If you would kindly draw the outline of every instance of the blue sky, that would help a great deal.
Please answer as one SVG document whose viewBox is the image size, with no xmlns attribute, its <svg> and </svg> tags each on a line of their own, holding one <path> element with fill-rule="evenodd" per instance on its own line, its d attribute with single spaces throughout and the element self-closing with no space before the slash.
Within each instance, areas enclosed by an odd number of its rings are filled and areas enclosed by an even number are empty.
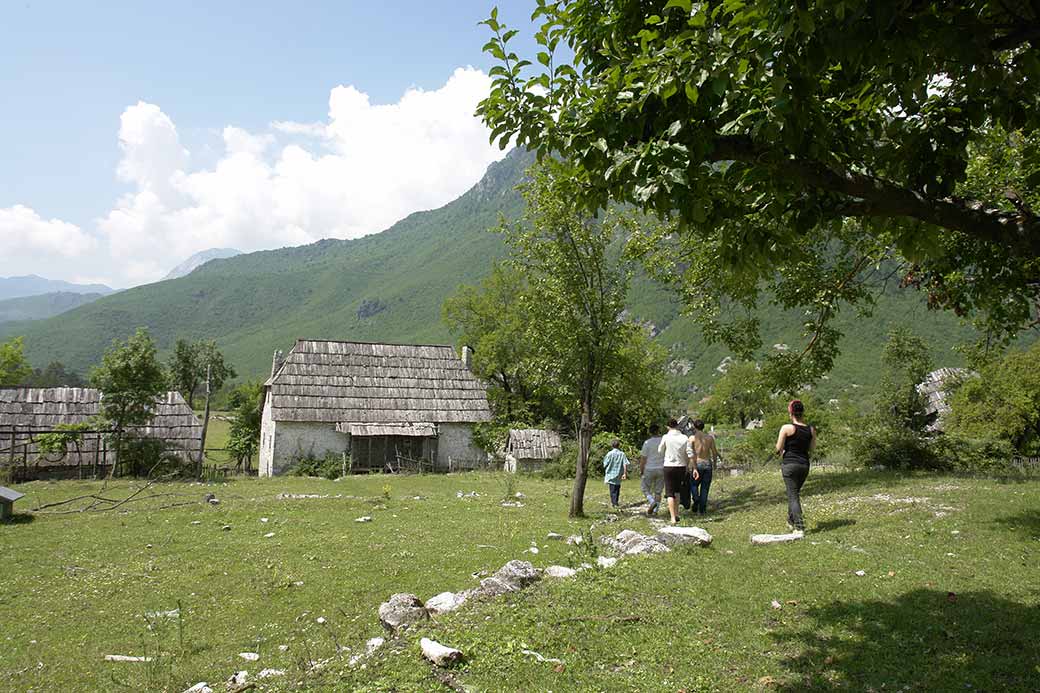
<svg viewBox="0 0 1040 693">
<path fill-rule="evenodd" d="M 448 118 L 460 118 L 478 86 L 478 74 L 457 75 L 454 88 L 446 87 L 458 68 L 469 66 L 486 73 L 491 61 L 480 51 L 489 34 L 476 23 L 487 16 L 492 3 L 481 1 L 371 3 L 367 2 L 59 2 L 15 0 L 6 4 L 0 28 L 0 87 L 5 103 L 0 115 L 0 209 L 9 213 L 0 227 L 0 275 L 20 273 L 28 254 L 33 272 L 66 278 L 99 278 L 123 285 L 149 280 L 163 266 L 183 259 L 132 257 L 139 269 L 118 275 L 103 269 L 119 253 L 139 253 L 151 243 L 130 243 L 131 236 L 153 234 L 152 241 L 170 240 L 151 229 L 166 223 L 166 233 L 182 239 L 184 226 L 207 224 L 227 241 L 248 241 L 246 210 L 236 210 L 232 221 L 218 219 L 226 198 L 248 196 L 249 181 L 261 178 L 231 155 L 246 150 L 266 166 L 266 175 L 278 190 L 302 188 L 275 213 L 284 232 L 272 229 L 252 246 L 268 247 L 279 238 L 294 243 L 329 235 L 347 237 L 380 230 L 385 214 L 350 220 L 336 216 L 327 177 L 346 173 L 345 162 L 367 163 L 350 131 L 366 126 L 372 137 L 390 137 L 377 126 L 387 114 L 366 118 L 370 106 L 397 104 L 409 88 L 431 95 L 442 88 L 444 113 L 434 123 L 417 123 L 415 128 L 454 133 L 455 140 L 413 144 L 414 157 L 429 157 L 455 145 L 474 161 L 460 169 L 470 177 L 493 156 L 475 141 L 472 127 L 455 132 Z M 53 245 L 68 234 L 75 251 L 46 262 L 45 243 L 30 247 L 23 237 L 34 233 Z M 508 22 L 526 27 L 533 2 L 511 0 L 499 11 Z M 476 180 L 443 184 L 440 197 L 414 194 L 414 209 L 428 207 Z M 388 119 L 406 130 L 429 106 L 418 105 Z M 338 86 L 348 87 L 339 119 L 330 116 L 330 92 Z M 402 216 L 408 212 L 409 189 L 403 189 L 386 205 Z M 441 166 L 425 172 L 439 182 L 448 172 Z M 408 152 L 396 151 L 397 165 L 407 165 Z M 312 159 L 297 166 L 299 151 L 300 147 Z M 272 123 L 297 123 L 298 128 L 272 128 Z M 517 46 L 531 52 L 527 36 Z M 124 223 L 133 209 L 133 231 Z M 133 198 L 152 191 L 158 199 Z M 285 174 L 306 166 L 316 171 Z M 175 251 L 195 247 L 185 240 Z M 325 161 L 330 151 L 342 159 Z"/>
</svg>

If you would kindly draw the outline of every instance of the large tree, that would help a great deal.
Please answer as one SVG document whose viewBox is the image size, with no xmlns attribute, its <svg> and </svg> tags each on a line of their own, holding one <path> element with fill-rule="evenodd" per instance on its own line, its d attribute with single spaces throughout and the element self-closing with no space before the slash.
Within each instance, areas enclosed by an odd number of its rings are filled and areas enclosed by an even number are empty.
<svg viewBox="0 0 1040 693">
<path fill-rule="evenodd" d="M 190 407 L 194 408 L 194 397 L 201 384 L 205 382 L 208 372 L 212 391 L 219 390 L 227 380 L 236 376 L 235 369 L 226 363 L 214 340 L 197 340 L 193 342 L 183 339 L 178 339 L 168 362 L 168 368 L 171 387 L 181 392 L 187 401 Z"/>
<path fill-rule="evenodd" d="M 501 24 L 496 11 L 486 23 L 494 34 L 485 49 L 501 63 L 493 68 L 494 88 L 478 110 L 502 145 L 512 142 L 574 162 L 576 198 L 593 210 L 612 201 L 633 204 L 665 221 L 647 242 L 648 253 L 665 247 L 674 260 L 670 277 L 710 325 L 708 337 L 723 339 L 744 356 L 759 345 L 751 310 L 763 291 L 781 306 L 805 308 L 806 349 L 776 355 L 766 363 L 766 372 L 788 386 L 829 368 L 839 336 L 829 322 L 843 304 L 868 305 L 887 279 L 925 290 L 930 304 L 975 317 L 991 336 L 1006 338 L 1036 321 L 1040 286 L 1040 152 L 1040 8 L 1037 3 L 976 0 L 962 3 L 825 0 L 796 3 L 670 0 L 540 0 L 534 16 L 544 22 L 535 37 L 543 49 L 529 62 L 509 50 L 515 31 Z"/>
</svg>

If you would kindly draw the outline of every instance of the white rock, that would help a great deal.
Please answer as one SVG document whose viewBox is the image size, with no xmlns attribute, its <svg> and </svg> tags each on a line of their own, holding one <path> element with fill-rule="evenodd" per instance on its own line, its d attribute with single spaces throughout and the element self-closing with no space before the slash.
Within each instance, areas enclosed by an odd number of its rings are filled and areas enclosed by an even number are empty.
<svg viewBox="0 0 1040 693">
<path fill-rule="evenodd" d="M 549 532 L 546 537 L 547 539 L 552 540 L 564 540 L 564 535 L 554 532 Z"/>
<path fill-rule="evenodd" d="M 202 524 L 201 521 L 195 520 L 194 522 L 193 520 L 190 524 L 194 526 L 200 525 Z"/>
<path fill-rule="evenodd" d="M 782 608 L 782 606 L 780 602 L 776 600 L 772 600 L 771 603 L 772 608 L 778 610 Z"/>
<path fill-rule="evenodd" d="M 275 536 L 275 533 L 273 532 L 269 532 L 264 535 L 264 538 L 271 538 Z"/>
<path fill-rule="evenodd" d="M 617 563 L 619 559 L 612 557 L 603 556 L 599 556 L 597 559 L 597 565 L 602 568 L 609 568 L 613 566 Z"/>
<path fill-rule="evenodd" d="M 751 535 L 751 543 L 754 545 L 764 545 L 789 542 L 800 540 L 804 538 L 804 533 L 796 531 L 788 534 L 761 534 Z"/>
<path fill-rule="evenodd" d="M 465 596 L 451 592 L 442 592 L 426 601 L 425 606 L 428 611 L 432 614 L 439 614 L 453 611 L 459 608 L 465 601 Z"/>
<path fill-rule="evenodd" d="M 667 526 L 660 529 L 657 534 L 657 539 L 663 543 L 668 544 L 696 544 L 702 546 L 707 546 L 711 544 L 713 539 L 712 535 L 701 527 L 695 527 Z"/>
<path fill-rule="evenodd" d="M 260 657 L 258 653 L 250 652 L 241 652 L 238 656 L 243 659 L 247 661 L 257 661 Z"/>
<path fill-rule="evenodd" d="M 584 538 L 580 535 L 572 535 L 567 537 L 565 543 L 569 545 L 579 545 L 584 542 Z"/>
<path fill-rule="evenodd" d="M 463 657 L 462 652 L 457 649 L 445 646 L 427 638 L 421 638 L 420 643 L 423 656 L 438 666 L 446 666 L 458 661 Z"/>
<path fill-rule="evenodd" d="M 360 523 L 365 523 L 373 521 L 371 516 L 363 516 L 355 519 L 355 522 Z"/>
<path fill-rule="evenodd" d="M 518 501 L 504 501 L 500 503 L 501 507 L 516 508 L 521 508 L 525 507 L 524 504 Z"/>
<path fill-rule="evenodd" d="M 248 678 L 248 671 L 242 670 L 232 675 L 227 682 L 229 686 L 234 686 L 241 685 L 246 683 Z"/>
<path fill-rule="evenodd" d="M 857 570 L 856 572 L 855 570 L 855 575 L 859 576 L 860 577 L 864 577 L 867 573 L 863 570 Z"/>
<path fill-rule="evenodd" d="M 373 654 L 384 645 L 385 639 L 381 637 L 375 637 L 367 641 L 364 653 L 357 654 L 351 657 L 348 663 L 350 667 L 355 667 Z"/>
<path fill-rule="evenodd" d="M 539 554 L 539 550 L 536 546 L 532 546 L 525 550 L 525 552 L 535 555 Z"/>
<path fill-rule="evenodd" d="M 263 679 L 271 677 L 277 677 L 286 675 L 286 671 L 280 669 L 268 668 L 260 671 L 257 675 L 258 679 Z"/>
<path fill-rule="evenodd" d="M 323 625 L 327 622 L 325 618 L 323 617 L 319 617 L 316 619 L 316 623 Z"/>
<path fill-rule="evenodd" d="M 287 644 L 283 644 L 278 646 L 279 651 L 283 652 L 288 651 L 289 647 Z"/>
<path fill-rule="evenodd" d="M 414 594 L 399 593 L 391 596 L 388 601 L 380 605 L 378 612 L 381 624 L 391 632 L 396 633 L 407 628 L 411 625 L 427 619 L 429 615 L 422 603 Z"/>
<path fill-rule="evenodd" d="M 105 661 L 118 662 L 151 662 L 153 658 L 145 656 L 110 655 L 105 655 L 104 657 Z"/>
<path fill-rule="evenodd" d="M 223 525 L 221 528 L 222 531 L 229 531 L 232 529 L 230 525 Z"/>
<path fill-rule="evenodd" d="M 265 517 L 261 517 L 260 520 L 261 523 L 267 523 L 269 520 L 269 518 Z"/>
<path fill-rule="evenodd" d="M 213 689 L 209 687 L 207 682 L 199 682 L 189 688 L 184 690 L 183 693 L 213 693 Z"/>
<path fill-rule="evenodd" d="M 548 567 L 544 570 L 544 574 L 546 577 L 559 578 L 566 578 L 573 577 L 578 572 L 574 569 L 563 566 L 554 565 Z"/>
</svg>

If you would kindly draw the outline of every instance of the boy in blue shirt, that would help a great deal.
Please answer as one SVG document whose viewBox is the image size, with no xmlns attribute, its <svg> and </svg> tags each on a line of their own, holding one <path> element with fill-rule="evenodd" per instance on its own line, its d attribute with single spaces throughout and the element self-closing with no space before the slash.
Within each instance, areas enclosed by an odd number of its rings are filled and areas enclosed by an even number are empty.
<svg viewBox="0 0 1040 693">
<path fill-rule="evenodd" d="M 604 475 L 604 481 L 609 487 L 612 507 L 618 508 L 621 488 L 621 481 L 627 479 L 627 470 L 630 463 L 627 457 L 620 448 L 621 442 L 616 439 L 612 442 L 612 448 L 603 459 Z"/>
</svg>

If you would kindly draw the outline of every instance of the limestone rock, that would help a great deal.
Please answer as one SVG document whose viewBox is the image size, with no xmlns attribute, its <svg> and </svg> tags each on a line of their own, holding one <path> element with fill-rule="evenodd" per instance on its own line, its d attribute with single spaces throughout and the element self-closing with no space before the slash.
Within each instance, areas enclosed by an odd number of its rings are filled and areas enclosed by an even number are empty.
<svg viewBox="0 0 1040 693">
<path fill-rule="evenodd" d="M 381 637 L 375 637 L 367 641 L 364 653 L 353 655 L 348 662 L 349 666 L 354 667 L 361 663 L 364 660 L 370 657 L 385 644 L 385 639 Z"/>
<path fill-rule="evenodd" d="M 428 619 L 429 615 L 421 600 L 413 594 L 399 593 L 391 596 L 388 601 L 380 605 L 378 612 L 381 624 L 389 631 L 395 634 L 418 622 Z"/>
<path fill-rule="evenodd" d="M 356 517 L 355 522 L 360 523 L 367 523 L 372 521 L 372 517 L 370 516 L 363 516 L 358 518 L 357 519 Z"/>
<path fill-rule="evenodd" d="M 786 534 L 761 534 L 751 535 L 751 543 L 754 545 L 764 545 L 789 542 L 800 540 L 804 538 L 804 533 L 798 531 Z"/>
<path fill-rule="evenodd" d="M 463 655 L 460 650 L 442 645 L 441 644 L 427 638 L 421 638 L 420 645 L 423 656 L 438 666 L 447 666 L 456 662 L 462 659 Z"/>
<path fill-rule="evenodd" d="M 549 532 L 546 537 L 549 540 L 563 540 L 564 536 L 556 532 Z"/>
<path fill-rule="evenodd" d="M 709 546 L 713 539 L 712 535 L 704 529 L 697 527 L 666 526 L 658 530 L 657 539 L 663 543 L 670 545 L 677 544 L 695 544 L 703 546 Z"/>
<path fill-rule="evenodd" d="M 566 538 L 565 543 L 569 545 L 579 545 L 583 543 L 584 539 L 581 535 L 571 535 Z"/>
<path fill-rule="evenodd" d="M 257 675 L 258 679 L 263 679 L 271 677 L 277 677 L 286 675 L 286 671 L 281 669 L 267 668 L 260 671 Z"/>
<path fill-rule="evenodd" d="M 602 542 L 617 552 L 624 555 L 632 555 L 662 553 L 671 551 L 663 542 L 631 530 L 621 530 L 615 538 L 603 537 Z"/>
<path fill-rule="evenodd" d="M 229 688 L 241 685 L 246 683 L 248 679 L 248 671 L 242 670 L 234 674 L 228 679 L 227 684 Z"/>
<path fill-rule="evenodd" d="M 541 574 L 530 562 L 517 560 L 510 560 L 492 576 L 498 579 L 509 583 L 515 585 L 517 589 L 525 587 L 536 582 L 541 578 Z"/>
<path fill-rule="evenodd" d="M 199 682 L 189 688 L 184 690 L 183 693 L 214 693 L 212 688 L 208 684 L 207 682 Z"/>
<path fill-rule="evenodd" d="M 258 653 L 250 652 L 241 652 L 238 656 L 243 659 L 247 661 L 257 661 L 260 657 Z"/>
<path fill-rule="evenodd" d="M 443 592 L 426 601 L 425 606 L 428 612 L 432 615 L 449 612 L 456 610 L 466 601 L 466 597 L 464 593 L 457 594 L 450 592 Z"/>
<path fill-rule="evenodd" d="M 548 567 L 544 570 L 544 574 L 546 577 L 559 578 L 566 578 L 573 577 L 578 572 L 574 569 L 563 566 L 554 565 Z"/>
<path fill-rule="evenodd" d="M 599 556 L 597 559 L 597 565 L 601 568 L 609 568 L 616 564 L 619 559 L 612 557 L 603 556 Z"/>
</svg>

